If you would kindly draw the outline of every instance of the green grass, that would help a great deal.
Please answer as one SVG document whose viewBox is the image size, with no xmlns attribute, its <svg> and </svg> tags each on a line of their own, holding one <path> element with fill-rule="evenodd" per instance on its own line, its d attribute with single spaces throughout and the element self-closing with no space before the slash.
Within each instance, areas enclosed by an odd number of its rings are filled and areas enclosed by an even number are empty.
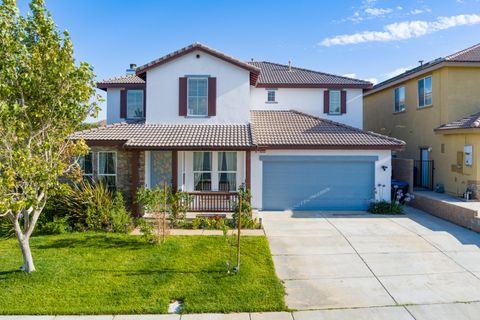
<svg viewBox="0 0 480 320">
<path fill-rule="evenodd" d="M 29 275 L 18 271 L 23 259 L 16 239 L 0 239 L 0 314 L 111 314 L 166 313 L 170 299 L 180 299 L 184 301 L 183 313 L 267 311 L 285 310 L 283 285 L 276 277 L 266 237 L 242 237 L 241 269 L 238 275 L 227 275 L 225 262 L 229 256 L 229 250 L 224 238 L 220 236 L 172 236 L 161 246 L 151 246 L 137 236 L 96 233 L 77 233 L 64 235 L 35 237 L 30 240 L 37 271 Z M 236 256 L 233 250 L 232 259 Z"/>
</svg>

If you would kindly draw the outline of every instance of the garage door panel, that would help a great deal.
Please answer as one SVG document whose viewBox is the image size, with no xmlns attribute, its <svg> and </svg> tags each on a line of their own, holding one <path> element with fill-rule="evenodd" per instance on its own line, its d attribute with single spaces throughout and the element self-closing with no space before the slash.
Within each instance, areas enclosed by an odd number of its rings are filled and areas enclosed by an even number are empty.
<svg viewBox="0 0 480 320">
<path fill-rule="evenodd" d="M 263 206 L 265 210 L 282 210 L 286 209 L 303 210 L 364 210 L 374 195 L 374 162 L 336 161 L 264 161 L 263 166 Z"/>
</svg>

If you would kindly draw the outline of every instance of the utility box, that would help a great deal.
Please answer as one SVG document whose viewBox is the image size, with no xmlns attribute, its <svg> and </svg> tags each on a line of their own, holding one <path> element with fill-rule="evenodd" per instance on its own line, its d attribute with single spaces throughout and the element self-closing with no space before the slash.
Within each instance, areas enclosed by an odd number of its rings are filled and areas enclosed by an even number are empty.
<svg viewBox="0 0 480 320">
<path fill-rule="evenodd" d="M 473 146 L 471 145 L 464 145 L 464 162 L 466 166 L 472 166 L 473 162 Z"/>
</svg>

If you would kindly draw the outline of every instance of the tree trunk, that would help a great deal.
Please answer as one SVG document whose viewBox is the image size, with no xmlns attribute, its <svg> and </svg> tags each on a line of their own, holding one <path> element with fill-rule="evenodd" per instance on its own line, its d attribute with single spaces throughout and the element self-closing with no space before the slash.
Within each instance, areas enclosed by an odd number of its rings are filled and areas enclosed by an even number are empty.
<svg viewBox="0 0 480 320">
<path fill-rule="evenodd" d="M 22 252 L 24 263 L 23 267 L 25 272 L 30 273 L 36 271 L 33 261 L 31 250 L 29 242 L 29 237 L 24 237 L 21 241 L 19 238 L 19 241 Z"/>
</svg>

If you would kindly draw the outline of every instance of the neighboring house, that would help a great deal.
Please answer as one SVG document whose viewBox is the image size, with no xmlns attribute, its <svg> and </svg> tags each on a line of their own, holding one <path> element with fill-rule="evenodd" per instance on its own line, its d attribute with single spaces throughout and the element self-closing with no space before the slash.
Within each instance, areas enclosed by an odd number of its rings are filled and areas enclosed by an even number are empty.
<svg viewBox="0 0 480 320">
<path fill-rule="evenodd" d="M 364 128 L 373 131 L 400 139 L 406 142 L 406 149 L 396 154 L 398 158 L 414 159 L 415 186 L 432 189 L 438 184 L 442 184 L 447 193 L 455 195 L 463 195 L 467 188 L 479 196 L 477 189 L 480 185 L 480 169 L 479 165 L 480 147 L 480 44 L 471 47 L 443 58 L 436 59 L 376 85 L 364 95 Z"/>
<path fill-rule="evenodd" d="M 300 210 L 325 209 L 334 210 L 365 209 L 372 199 L 388 199 L 391 174 L 391 150 L 400 150 L 405 146 L 402 141 L 362 130 L 362 100 L 363 90 L 372 86 L 369 82 L 267 62 L 244 62 L 200 44 L 195 43 L 137 68 L 132 64 L 129 75 L 99 82 L 97 87 L 107 91 L 107 126 L 75 133 L 73 139 L 84 138 L 91 147 L 91 153 L 80 161 L 86 174 L 105 181 L 111 186 L 121 190 L 131 199 L 140 186 L 153 187 L 165 182 L 194 195 L 190 211 L 230 211 L 239 186 L 243 183 L 251 190 L 253 208 L 271 210 L 295 209 Z"/>
</svg>

